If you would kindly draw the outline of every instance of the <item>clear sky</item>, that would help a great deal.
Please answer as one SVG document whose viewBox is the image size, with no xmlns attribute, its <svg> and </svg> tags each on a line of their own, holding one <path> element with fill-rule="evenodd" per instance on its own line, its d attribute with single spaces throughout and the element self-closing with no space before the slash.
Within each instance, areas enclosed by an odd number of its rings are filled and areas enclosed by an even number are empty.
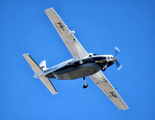
<svg viewBox="0 0 155 120">
<path fill-rule="evenodd" d="M 78 0 L 74 1 L 70 0 L 16 0 L 0 0 L 0 62 L 1 66 L 0 73 L 0 120 L 102 120 L 155 120 L 155 81 L 154 77 L 155 67 L 155 46 L 155 1 L 151 0 L 85 0 Z M 39 79 L 32 78 L 34 74 L 33 72 L 21 54 L 28 53 L 39 63 L 46 58 L 47 63 L 47 67 L 51 67 L 59 63 L 72 58 L 71 54 L 69 52 L 43 10 L 52 7 L 54 8 L 68 27 L 76 31 L 75 36 L 87 51 L 93 53 L 114 55 L 114 47 L 117 46 L 121 51 L 118 56 L 118 60 L 123 66 L 121 70 L 117 72 L 115 64 L 108 68 L 104 73 L 113 86 L 120 89 L 116 89 L 120 95 L 130 108 L 124 111 L 120 111 L 111 101 L 93 82 L 89 77 L 85 77 L 89 85 L 87 89 L 83 89 L 83 78 L 71 81 L 65 81 L 50 79 L 58 91 L 58 95 L 52 95 L 42 83 Z"/>
</svg>

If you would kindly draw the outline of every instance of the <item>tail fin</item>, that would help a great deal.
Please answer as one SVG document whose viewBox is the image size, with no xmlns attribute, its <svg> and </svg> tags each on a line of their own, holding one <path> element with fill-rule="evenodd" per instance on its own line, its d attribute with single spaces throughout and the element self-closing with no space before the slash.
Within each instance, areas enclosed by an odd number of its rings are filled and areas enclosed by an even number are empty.
<svg viewBox="0 0 155 120">
<path fill-rule="evenodd" d="M 46 65 L 46 60 L 43 60 L 39 65 L 43 71 L 46 70 L 47 70 Z"/>
<path fill-rule="evenodd" d="M 32 69 L 35 73 L 35 74 L 39 74 L 40 73 L 44 71 L 42 70 L 46 69 L 46 62 L 44 61 L 45 62 L 42 61 L 40 65 L 40 66 L 37 64 L 29 54 L 23 54 L 24 57 L 29 64 Z M 52 94 L 57 94 L 57 92 L 55 88 L 50 80 L 44 76 L 40 76 L 38 77 L 47 88 Z M 41 68 L 42 66 L 43 68 L 43 69 Z"/>
</svg>

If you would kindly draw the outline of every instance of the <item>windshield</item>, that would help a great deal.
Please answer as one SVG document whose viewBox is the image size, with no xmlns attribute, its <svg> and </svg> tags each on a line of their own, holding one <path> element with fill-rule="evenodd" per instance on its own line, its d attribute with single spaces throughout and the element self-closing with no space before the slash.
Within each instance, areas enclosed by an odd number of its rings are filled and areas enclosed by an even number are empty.
<svg viewBox="0 0 155 120">
<path fill-rule="evenodd" d="M 108 59 L 112 59 L 114 57 L 112 56 L 108 56 Z"/>
<path fill-rule="evenodd" d="M 94 53 L 93 52 L 93 56 L 99 55 Z"/>
</svg>

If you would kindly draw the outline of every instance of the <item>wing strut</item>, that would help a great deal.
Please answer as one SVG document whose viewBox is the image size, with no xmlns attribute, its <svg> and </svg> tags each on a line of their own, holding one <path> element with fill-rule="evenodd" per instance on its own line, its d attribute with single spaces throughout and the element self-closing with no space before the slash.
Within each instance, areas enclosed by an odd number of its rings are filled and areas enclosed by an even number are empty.
<svg viewBox="0 0 155 120">
<path fill-rule="evenodd" d="M 83 62 L 80 57 L 79 53 L 76 46 L 75 39 L 70 40 L 72 41 L 74 45 L 78 56 L 80 61 L 79 63 L 82 64 Z"/>
</svg>

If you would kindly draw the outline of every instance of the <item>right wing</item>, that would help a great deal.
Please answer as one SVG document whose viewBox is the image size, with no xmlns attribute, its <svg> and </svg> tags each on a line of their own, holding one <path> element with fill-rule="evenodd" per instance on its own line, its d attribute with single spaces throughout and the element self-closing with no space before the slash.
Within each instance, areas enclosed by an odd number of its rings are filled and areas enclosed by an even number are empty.
<svg viewBox="0 0 155 120">
<path fill-rule="evenodd" d="M 112 102 L 121 110 L 129 109 L 128 108 L 128 107 L 119 95 L 116 90 L 115 90 L 107 79 L 101 71 L 100 71 L 96 73 L 90 76 L 89 76 L 100 89 L 106 94 L 109 99 L 111 99 Z"/>
<path fill-rule="evenodd" d="M 78 41 L 73 34 L 74 34 L 74 31 L 70 31 L 69 29 L 62 20 L 59 16 L 55 11 L 53 8 L 48 8 L 50 9 L 46 9 L 45 11 L 48 17 L 57 31 L 60 36 L 70 52 L 74 58 L 75 59 L 77 59 L 82 58 L 87 56 L 88 54 L 82 46 Z"/>
</svg>

